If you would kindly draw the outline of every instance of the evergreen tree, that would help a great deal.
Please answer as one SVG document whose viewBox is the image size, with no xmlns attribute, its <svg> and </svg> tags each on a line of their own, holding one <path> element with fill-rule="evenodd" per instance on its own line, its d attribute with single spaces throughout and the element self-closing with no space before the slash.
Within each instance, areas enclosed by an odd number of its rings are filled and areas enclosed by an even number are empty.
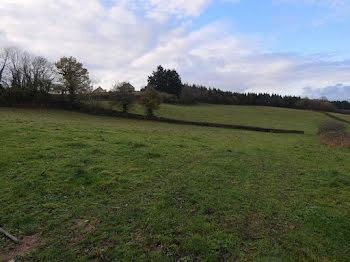
<svg viewBox="0 0 350 262">
<path fill-rule="evenodd" d="M 174 70 L 165 69 L 161 66 L 158 66 L 157 71 L 154 71 L 151 76 L 148 77 L 148 84 L 154 86 L 155 89 L 160 92 L 164 92 L 166 93 L 173 94 L 179 97 L 182 89 L 182 84 L 181 79 L 178 73 Z"/>
</svg>

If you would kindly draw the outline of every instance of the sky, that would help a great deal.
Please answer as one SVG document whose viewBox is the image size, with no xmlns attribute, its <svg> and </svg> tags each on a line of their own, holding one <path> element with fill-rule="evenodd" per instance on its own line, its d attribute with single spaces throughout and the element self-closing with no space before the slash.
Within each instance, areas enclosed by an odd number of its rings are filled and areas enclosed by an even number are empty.
<svg viewBox="0 0 350 262">
<path fill-rule="evenodd" d="M 64 56 L 74 56 L 88 68 L 94 85 L 109 89 L 117 82 L 128 81 L 139 89 L 147 84 L 147 77 L 160 65 L 166 68 L 177 70 L 185 83 L 193 83 L 238 92 L 264 92 L 315 98 L 325 96 L 329 99 L 350 100 L 350 0 L 143 0 L 0 0 L 0 47 L 15 46 L 55 61 Z"/>
</svg>

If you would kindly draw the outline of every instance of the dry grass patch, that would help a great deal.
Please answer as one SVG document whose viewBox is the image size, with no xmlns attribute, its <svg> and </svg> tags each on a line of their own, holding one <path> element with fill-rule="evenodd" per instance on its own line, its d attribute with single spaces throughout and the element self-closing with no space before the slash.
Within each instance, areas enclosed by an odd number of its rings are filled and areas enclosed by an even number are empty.
<svg viewBox="0 0 350 262">
<path fill-rule="evenodd" d="M 332 146 L 339 147 L 350 147 L 350 134 L 346 130 L 346 124 L 342 123 L 336 121 L 329 120 L 322 122 L 319 126 L 319 132 L 318 130 L 319 139 L 321 142 Z"/>
<path fill-rule="evenodd" d="M 350 134 L 348 133 L 339 134 L 335 133 L 336 134 L 325 134 L 319 135 L 319 139 L 322 143 L 337 147 L 350 147 Z"/>
</svg>

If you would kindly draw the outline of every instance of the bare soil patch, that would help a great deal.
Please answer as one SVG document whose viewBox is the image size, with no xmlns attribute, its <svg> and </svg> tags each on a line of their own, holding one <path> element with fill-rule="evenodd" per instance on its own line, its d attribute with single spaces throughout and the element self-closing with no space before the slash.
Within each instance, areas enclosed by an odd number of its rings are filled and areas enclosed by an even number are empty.
<svg viewBox="0 0 350 262">
<path fill-rule="evenodd" d="M 40 235 L 39 234 L 35 234 L 35 235 L 28 236 L 24 236 L 21 240 L 20 244 L 18 244 L 10 243 L 7 248 L 4 249 L 6 250 L 0 250 L 0 261 L 9 261 L 27 253 L 36 249 L 41 243 Z"/>
</svg>

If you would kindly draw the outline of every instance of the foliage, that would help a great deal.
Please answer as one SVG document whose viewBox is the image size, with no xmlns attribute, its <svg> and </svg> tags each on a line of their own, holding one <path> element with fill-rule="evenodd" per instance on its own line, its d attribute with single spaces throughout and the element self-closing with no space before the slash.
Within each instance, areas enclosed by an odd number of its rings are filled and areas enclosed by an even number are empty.
<svg viewBox="0 0 350 262">
<path fill-rule="evenodd" d="M 15 48 L 5 48 L 0 50 L 0 89 L 14 89 L 11 91 L 2 91 L 0 100 L 7 102 L 5 104 L 30 102 L 31 103 L 41 103 L 42 98 L 46 101 L 51 101 L 48 97 L 50 93 L 61 94 L 69 93 L 71 102 L 75 100 L 77 94 L 88 93 L 91 89 L 91 84 L 88 71 L 82 64 L 72 57 L 63 57 L 56 63 L 57 73 L 54 69 L 52 64 L 45 58 L 32 55 Z M 174 103 L 190 104 L 203 103 L 233 105 L 255 105 L 315 110 L 344 113 L 350 113 L 350 101 L 328 101 L 324 99 L 308 99 L 295 96 L 283 96 L 275 94 L 257 93 L 241 93 L 228 91 L 197 85 L 182 84 L 179 74 L 174 70 L 164 69 L 161 65 L 148 78 L 148 83 L 161 93 L 162 100 L 167 103 Z M 111 98 L 109 93 L 98 94 L 100 99 L 107 100 Z M 124 111 L 128 110 L 126 103 Z"/>
<path fill-rule="evenodd" d="M 126 82 L 122 82 L 122 83 L 114 85 L 110 97 L 110 102 L 112 106 L 114 105 L 121 106 L 124 113 L 127 113 L 131 105 L 135 102 L 136 98 L 135 93 L 135 89 L 130 83 Z"/>
<path fill-rule="evenodd" d="M 331 112 L 335 110 L 335 106 L 330 102 L 324 99 L 301 99 L 296 103 L 296 107 L 302 109 L 317 110 L 322 111 L 326 111 Z"/>
<path fill-rule="evenodd" d="M 176 104 L 178 104 L 179 100 L 179 99 L 176 95 L 162 92 L 158 92 L 160 96 L 163 103 Z"/>
<path fill-rule="evenodd" d="M 89 78 L 89 73 L 87 69 L 83 67 L 83 64 L 79 62 L 73 57 L 63 57 L 55 64 L 59 74 L 61 75 L 60 81 L 66 88 L 70 95 L 72 102 L 76 95 L 80 93 L 85 93 L 91 90 L 91 82 Z"/>
<path fill-rule="evenodd" d="M 67 91 L 66 87 L 63 84 L 59 83 L 55 83 L 52 87 L 52 92 L 55 94 L 59 94 L 64 95 Z"/>
<path fill-rule="evenodd" d="M 220 90 L 215 88 L 207 88 L 203 86 L 185 84 L 180 95 L 180 103 L 186 104 L 205 103 L 219 104 L 236 105 L 255 105 L 268 106 L 292 108 L 326 111 L 335 111 L 336 107 L 335 104 L 324 99 L 305 99 L 295 96 L 283 96 L 275 94 L 259 93 L 240 93 Z"/>
<path fill-rule="evenodd" d="M 338 109 L 343 110 L 350 110 L 350 101 L 332 101 L 331 103 Z"/>
<path fill-rule="evenodd" d="M 157 123 L 88 115 L 65 111 L 24 110 L 7 108 L 0 108 L 0 201 L 0 225 L 19 238 L 40 234 L 40 247 L 20 257 L 22 261 L 232 261 L 349 261 L 350 227 L 349 193 L 350 171 L 346 161 L 350 158 L 350 149 L 330 147 L 318 142 L 316 135 L 284 135 Z M 0 255 L 16 247 L 7 238 L 0 236 Z M 292 110 L 307 114 L 316 112 Z"/>
<path fill-rule="evenodd" d="M 157 91 L 172 94 L 179 96 L 181 92 L 182 86 L 181 78 L 180 77 L 178 73 L 174 70 L 165 69 L 161 66 L 158 66 L 157 71 L 154 71 L 151 76 L 148 77 L 148 84 L 154 87 Z"/>
<path fill-rule="evenodd" d="M 147 114 L 150 118 L 151 117 L 154 115 L 153 111 L 159 109 L 159 107 L 162 102 L 160 94 L 151 86 L 148 86 L 142 94 L 139 101 L 141 105 L 143 105 L 146 109 Z"/>
</svg>

